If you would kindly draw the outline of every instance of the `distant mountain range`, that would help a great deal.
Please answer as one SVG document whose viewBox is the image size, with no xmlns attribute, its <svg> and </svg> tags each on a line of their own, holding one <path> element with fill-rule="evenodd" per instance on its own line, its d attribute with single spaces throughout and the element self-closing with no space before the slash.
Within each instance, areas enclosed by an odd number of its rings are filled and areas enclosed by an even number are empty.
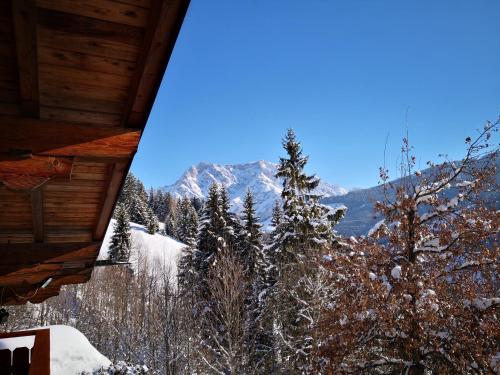
<svg viewBox="0 0 500 375">
<path fill-rule="evenodd" d="M 366 235 L 368 232 L 381 218 L 380 214 L 375 214 L 374 207 L 374 202 L 384 200 L 383 186 L 376 186 L 371 188 L 352 190 L 344 195 L 324 198 L 321 203 L 329 205 L 336 205 L 343 204 L 348 208 L 345 216 L 335 228 L 338 233 L 347 236 L 353 236 Z M 495 190 L 482 193 L 482 197 L 489 206 L 497 209 L 500 201 L 500 192 Z M 496 183 L 500 185 L 500 158 L 496 160 Z M 456 195 L 456 190 L 452 188 L 445 192 L 445 196 L 450 197 Z M 432 172 L 431 167 L 421 171 L 424 176 Z M 392 180 L 392 185 L 397 186 L 401 181 L 401 179 Z M 458 178 L 457 182 L 462 180 Z M 478 161 L 482 162 L 483 158 Z"/>
<path fill-rule="evenodd" d="M 275 178 L 277 164 L 265 161 L 252 162 L 254 163 L 227 165 L 222 165 L 211 163 L 203 163 L 190 167 L 176 183 L 162 188 L 177 197 L 194 197 L 205 198 L 211 184 L 215 182 L 226 187 L 231 198 L 234 211 L 240 213 L 245 192 L 249 188 L 253 191 L 256 203 L 256 210 L 266 230 L 269 226 L 273 205 L 280 196 L 282 188 L 281 181 Z M 365 235 L 382 218 L 374 213 L 374 202 L 383 200 L 383 188 L 379 186 L 365 189 L 354 189 L 350 191 L 337 185 L 333 185 L 322 181 L 316 192 L 323 195 L 322 203 L 335 207 L 343 205 L 347 207 L 346 215 L 335 228 L 340 235 L 351 236 Z M 493 206 L 497 206 L 500 196 L 500 192 L 494 191 L 487 194 L 486 198 Z M 421 171 L 424 174 L 429 173 L 429 169 Z M 396 180 L 392 182 L 397 185 L 400 181 Z M 497 159 L 497 171 L 500 170 Z M 497 182 L 499 182 L 499 176 L 497 172 Z"/>
<path fill-rule="evenodd" d="M 191 197 L 206 198 L 210 186 L 214 183 L 225 186 L 228 191 L 234 211 L 239 213 L 242 209 L 243 199 L 248 189 L 252 190 L 256 204 L 256 211 L 265 227 L 269 225 L 275 200 L 280 198 L 282 187 L 281 181 L 275 177 L 277 164 L 266 161 L 259 161 L 245 164 L 223 165 L 203 162 L 189 168 L 175 184 L 161 188 L 177 197 Z M 316 191 L 328 198 L 347 194 L 348 190 L 339 186 L 330 184 L 322 181 Z"/>
</svg>

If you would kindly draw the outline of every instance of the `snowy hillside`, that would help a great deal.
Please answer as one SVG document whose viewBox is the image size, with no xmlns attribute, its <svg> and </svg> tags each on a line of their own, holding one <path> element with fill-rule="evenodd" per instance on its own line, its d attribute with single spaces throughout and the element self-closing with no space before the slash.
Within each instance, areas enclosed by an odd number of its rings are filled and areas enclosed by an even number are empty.
<svg viewBox="0 0 500 375">
<path fill-rule="evenodd" d="M 130 261 L 136 269 L 137 263 L 140 259 L 147 258 L 150 264 L 158 264 L 168 266 L 172 271 L 172 276 L 176 275 L 176 266 L 177 260 L 181 253 L 182 249 L 185 245 L 170 237 L 158 234 L 150 235 L 143 226 L 135 223 L 130 223 L 131 228 L 132 250 Z M 115 221 L 113 218 L 108 227 L 98 259 L 103 260 L 108 259 L 109 247 Z"/>
<path fill-rule="evenodd" d="M 254 194 L 257 212 L 263 223 L 268 223 L 270 219 L 275 200 L 279 198 L 282 189 L 281 182 L 275 178 L 277 164 L 265 161 L 259 161 L 251 163 L 228 165 L 222 165 L 211 163 L 203 163 L 190 167 L 176 183 L 162 188 L 177 197 L 191 197 L 206 198 L 210 185 L 215 182 L 226 187 L 231 198 L 234 211 L 241 212 L 243 199 L 248 187 Z M 321 182 L 316 192 L 328 197 L 338 196 L 346 194 L 347 190 L 341 187 Z"/>
</svg>

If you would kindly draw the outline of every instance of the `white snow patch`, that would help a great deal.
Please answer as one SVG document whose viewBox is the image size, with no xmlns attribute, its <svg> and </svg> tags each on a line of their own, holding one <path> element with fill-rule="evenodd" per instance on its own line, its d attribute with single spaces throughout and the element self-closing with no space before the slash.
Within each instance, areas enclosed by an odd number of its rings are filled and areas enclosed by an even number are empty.
<svg viewBox="0 0 500 375">
<path fill-rule="evenodd" d="M 399 280 L 401 276 L 401 266 L 397 265 L 391 271 L 391 276 L 395 279 Z"/>
<path fill-rule="evenodd" d="M 369 230 L 367 234 L 368 236 L 372 236 L 385 224 L 385 220 L 380 220 Z"/>
</svg>

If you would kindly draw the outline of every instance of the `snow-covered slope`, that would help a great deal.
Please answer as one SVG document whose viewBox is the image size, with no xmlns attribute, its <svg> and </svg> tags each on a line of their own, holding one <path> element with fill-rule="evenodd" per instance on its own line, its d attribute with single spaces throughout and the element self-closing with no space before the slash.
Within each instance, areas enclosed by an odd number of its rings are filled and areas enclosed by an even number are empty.
<svg viewBox="0 0 500 375">
<path fill-rule="evenodd" d="M 255 195 L 256 210 L 263 223 L 268 223 L 270 218 L 275 201 L 280 195 L 282 189 L 281 182 L 275 177 L 277 164 L 266 161 L 259 161 L 251 163 L 228 165 L 222 165 L 211 163 L 203 163 L 190 167 L 176 183 L 162 188 L 177 197 L 191 197 L 206 198 L 210 185 L 215 182 L 226 187 L 231 198 L 234 211 L 241 211 L 245 192 L 250 188 Z M 341 187 L 321 182 L 316 192 L 328 197 L 347 194 L 347 190 Z"/>
<path fill-rule="evenodd" d="M 50 328 L 50 366 L 52 375 L 67 375 L 80 374 L 84 371 L 91 372 L 105 366 L 109 366 L 111 361 L 95 349 L 92 345 L 82 333 L 73 327 L 62 325 L 55 325 L 41 328 Z"/>
<path fill-rule="evenodd" d="M 132 250 L 130 262 L 137 270 L 137 263 L 142 259 L 147 258 L 151 265 L 155 264 L 169 267 L 172 272 L 172 276 L 176 276 L 176 266 L 177 260 L 181 253 L 182 249 L 185 245 L 170 237 L 158 234 L 150 235 L 143 226 L 135 223 L 130 223 L 131 228 Z M 101 260 L 108 259 L 109 247 L 113 231 L 115 220 L 112 218 L 105 235 L 98 259 Z"/>
</svg>

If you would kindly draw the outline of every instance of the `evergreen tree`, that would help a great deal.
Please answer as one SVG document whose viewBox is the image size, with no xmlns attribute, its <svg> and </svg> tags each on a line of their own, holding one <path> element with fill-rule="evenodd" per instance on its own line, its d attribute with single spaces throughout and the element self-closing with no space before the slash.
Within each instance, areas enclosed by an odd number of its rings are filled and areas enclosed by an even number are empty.
<svg viewBox="0 0 500 375">
<path fill-rule="evenodd" d="M 251 190 L 248 190 L 245 197 L 243 205 L 242 226 L 240 236 L 240 240 L 238 245 L 245 271 L 252 279 L 255 272 L 257 262 L 261 261 L 262 245 L 262 235 L 261 230 L 262 226 L 259 222 L 259 219 L 256 215 L 254 204 L 254 199 Z"/>
<path fill-rule="evenodd" d="M 196 239 L 198 223 L 198 219 L 197 214 L 189 198 L 183 198 L 179 205 L 179 210 L 177 230 L 177 238 L 182 242 L 189 246 L 194 247 Z"/>
<path fill-rule="evenodd" d="M 279 312 L 274 317 L 278 332 L 278 350 L 281 358 L 287 358 L 281 364 L 281 371 L 308 373 L 311 368 L 311 352 L 313 348 L 312 333 L 314 322 L 309 318 L 312 313 L 315 296 L 310 286 L 314 284 L 321 250 L 333 241 L 333 225 L 339 220 L 342 213 L 336 212 L 318 203 L 320 196 L 312 193 L 319 183 L 318 177 L 307 175 L 304 170 L 309 158 L 303 155 L 301 145 L 296 139 L 295 133 L 289 129 L 282 143 L 287 155 L 286 159 L 281 157 L 276 176 L 283 181 L 282 199 L 283 203 L 283 217 L 280 218 L 279 211 L 275 210 L 273 218 L 276 223 L 273 235 L 273 242 L 270 247 L 276 271 L 273 297 L 274 309 Z"/>
<path fill-rule="evenodd" d="M 171 211 L 166 215 L 165 220 L 164 231 L 165 235 L 175 238 L 177 238 L 177 216 L 175 211 Z"/>
<path fill-rule="evenodd" d="M 219 191 L 217 184 L 213 183 L 209 189 L 208 196 L 203 208 L 198 235 L 197 248 L 194 259 L 194 263 L 196 268 L 196 272 L 201 282 L 206 278 L 209 266 L 215 259 L 216 253 L 225 246 L 223 235 L 225 222 L 221 212 Z"/>
<path fill-rule="evenodd" d="M 241 227 L 237 216 L 232 212 L 230 210 L 231 207 L 228 193 L 226 188 L 222 186 L 219 192 L 219 206 L 220 214 L 222 221 L 222 229 L 221 236 L 225 242 L 225 246 L 231 249 L 235 249 L 237 246 L 241 229 Z"/>
<path fill-rule="evenodd" d="M 115 216 L 116 220 L 109 250 L 109 259 L 113 262 L 126 262 L 129 260 L 131 247 L 130 228 L 129 218 L 127 213 L 123 204 L 119 204 L 115 211 Z"/>
<path fill-rule="evenodd" d="M 148 207 L 147 212 L 147 221 L 146 228 L 149 234 L 153 235 L 154 234 L 159 230 L 159 225 L 158 220 L 155 214 L 152 209 Z"/>
<path fill-rule="evenodd" d="M 192 197 L 191 200 L 192 205 L 196 211 L 198 216 L 200 216 L 203 208 L 203 201 L 202 199 L 197 197 Z"/>
<path fill-rule="evenodd" d="M 121 204 L 127 212 L 130 218 L 130 221 L 143 225 L 147 225 L 148 221 L 148 202 L 149 198 L 141 181 L 136 178 L 130 171 L 127 176 L 118 200 L 118 204 Z"/>
</svg>

